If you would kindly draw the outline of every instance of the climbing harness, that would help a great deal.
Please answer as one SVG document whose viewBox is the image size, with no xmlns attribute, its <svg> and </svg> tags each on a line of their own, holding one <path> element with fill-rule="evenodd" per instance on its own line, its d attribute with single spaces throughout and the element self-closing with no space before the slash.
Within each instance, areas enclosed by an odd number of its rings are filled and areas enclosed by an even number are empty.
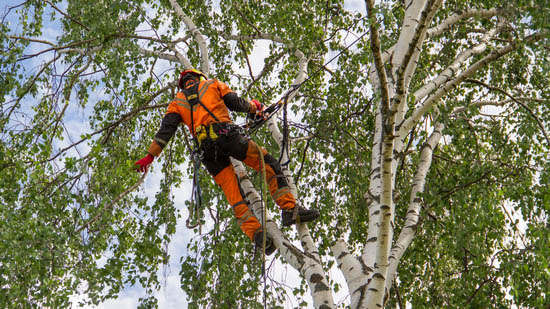
<svg viewBox="0 0 550 309">
<path fill-rule="evenodd" d="M 201 148 L 202 142 L 209 137 L 214 140 L 217 139 L 217 135 L 213 130 L 212 125 L 208 131 L 205 126 L 201 125 L 196 130 L 193 138 L 194 146 L 191 150 L 192 161 L 194 168 L 193 183 L 191 201 L 191 205 L 189 208 L 189 216 L 186 221 L 186 225 L 189 229 L 193 229 L 200 224 L 200 214 L 202 210 L 202 204 L 200 182 L 200 167 L 203 154 Z M 191 128 L 194 129 L 194 120 L 193 116 L 194 112 L 194 108 L 197 104 L 201 106 L 217 121 L 220 120 L 200 101 L 199 94 L 199 89 L 198 89 L 200 82 L 192 81 L 187 87 L 183 88 L 183 92 L 190 107 Z M 183 74 L 181 84 L 185 85 L 187 78 L 185 78 Z"/>
</svg>

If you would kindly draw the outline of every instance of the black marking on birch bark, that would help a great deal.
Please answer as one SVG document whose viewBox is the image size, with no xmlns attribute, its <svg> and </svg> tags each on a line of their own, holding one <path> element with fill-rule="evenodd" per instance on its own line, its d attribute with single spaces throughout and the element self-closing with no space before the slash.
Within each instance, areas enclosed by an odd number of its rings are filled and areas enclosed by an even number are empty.
<svg viewBox="0 0 550 309">
<path fill-rule="evenodd" d="M 421 197 L 418 197 L 414 198 L 413 202 L 415 203 L 419 203 L 423 200 L 422 199 Z"/>
<path fill-rule="evenodd" d="M 374 195 L 376 196 L 372 196 L 373 200 L 374 200 L 378 203 L 380 203 L 380 195 Z"/>
<path fill-rule="evenodd" d="M 383 306 L 377 303 L 376 306 L 380 308 Z"/>
<path fill-rule="evenodd" d="M 362 273 L 364 274 L 368 274 L 368 273 L 373 271 L 373 269 L 368 266 L 367 265 L 360 257 L 357 257 L 357 259 L 359 262 L 362 268 Z"/>
<path fill-rule="evenodd" d="M 375 242 L 377 239 L 377 237 L 372 237 L 368 239 L 367 242 L 367 243 L 371 242 Z"/>
<path fill-rule="evenodd" d="M 377 210 L 373 212 L 372 215 L 378 215 L 380 212 L 380 210 Z"/>
<path fill-rule="evenodd" d="M 373 277 L 373 278 L 382 279 L 380 280 L 385 280 L 385 277 L 381 274 L 378 272 L 374 274 Z"/>
<path fill-rule="evenodd" d="M 374 180 L 381 177 L 380 174 L 381 173 L 377 173 L 373 178 L 373 180 Z"/>
<path fill-rule="evenodd" d="M 303 266 L 305 262 L 304 254 L 298 249 L 291 244 L 286 242 L 285 241 L 284 245 L 297 259 L 299 264 L 303 267 Z"/>
<path fill-rule="evenodd" d="M 325 304 L 324 304 L 320 306 L 319 309 L 331 309 L 331 307 Z M 326 301 L 327 303 L 329 302 L 327 301 Z"/>
<path fill-rule="evenodd" d="M 329 291 L 329 289 L 327 285 L 322 282 L 320 282 L 316 284 L 314 289 L 314 293 L 322 292 L 325 291 Z"/>
<path fill-rule="evenodd" d="M 390 210 L 390 207 L 387 205 L 381 205 L 381 207 L 380 208 L 385 211 Z"/>
<path fill-rule="evenodd" d="M 348 252 L 342 252 L 337 258 L 337 259 L 341 259 L 345 256 L 349 254 Z"/>
<path fill-rule="evenodd" d="M 369 291 L 378 292 L 378 290 L 374 288 L 370 288 L 368 289 Z"/>
<path fill-rule="evenodd" d="M 323 277 L 319 274 L 315 273 L 316 274 L 312 274 L 310 278 L 310 281 L 315 284 L 314 290 L 314 294 L 315 293 L 323 291 L 328 291 L 329 289 L 327 285 L 322 282 L 323 281 Z"/>
<path fill-rule="evenodd" d="M 321 264 L 321 262 L 312 254 L 308 252 L 303 252 L 303 256 L 304 255 L 310 258 L 318 264 Z M 314 251 L 314 253 L 316 252 L 318 251 Z"/>
<path fill-rule="evenodd" d="M 363 303 L 365 299 L 366 293 L 366 289 L 368 285 L 368 283 L 366 284 L 364 284 L 355 290 L 353 293 L 354 295 L 358 290 L 360 293 L 359 299 L 358 301 L 357 308 L 360 308 Z"/>
<path fill-rule="evenodd" d="M 385 289 L 384 297 L 383 299 L 383 303 L 386 304 L 388 299 L 389 299 L 389 293 L 388 289 Z"/>
</svg>

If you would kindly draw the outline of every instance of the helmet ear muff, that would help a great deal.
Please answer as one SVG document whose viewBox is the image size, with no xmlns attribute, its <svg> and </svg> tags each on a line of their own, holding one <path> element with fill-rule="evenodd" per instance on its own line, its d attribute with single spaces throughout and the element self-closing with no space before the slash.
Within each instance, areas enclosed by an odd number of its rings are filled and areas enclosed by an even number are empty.
<svg viewBox="0 0 550 309">
<path fill-rule="evenodd" d="M 184 89 L 187 83 L 188 84 L 190 82 L 199 82 L 200 80 L 198 76 L 194 74 L 189 73 L 185 73 L 187 74 L 181 75 L 179 82 L 179 85 L 178 85 L 180 89 Z"/>
<path fill-rule="evenodd" d="M 182 90 L 185 84 L 184 80 L 190 78 L 196 79 L 199 82 L 207 79 L 206 75 L 200 71 L 195 69 L 189 69 L 181 72 L 180 75 L 179 85 L 178 85 Z"/>
</svg>

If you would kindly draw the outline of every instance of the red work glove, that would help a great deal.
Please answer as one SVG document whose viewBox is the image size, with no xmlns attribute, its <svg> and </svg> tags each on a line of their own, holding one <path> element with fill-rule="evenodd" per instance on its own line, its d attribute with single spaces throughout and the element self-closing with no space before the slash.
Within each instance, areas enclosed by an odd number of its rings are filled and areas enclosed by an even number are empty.
<svg viewBox="0 0 550 309">
<path fill-rule="evenodd" d="M 148 168 L 149 165 L 153 162 L 154 158 L 154 156 L 150 154 L 147 154 L 147 155 L 135 163 L 135 164 L 137 167 L 137 171 L 142 172 L 146 172 Z"/>
<path fill-rule="evenodd" d="M 255 113 L 261 115 L 264 108 L 264 105 L 257 100 L 254 99 L 250 101 L 255 107 Z"/>
</svg>

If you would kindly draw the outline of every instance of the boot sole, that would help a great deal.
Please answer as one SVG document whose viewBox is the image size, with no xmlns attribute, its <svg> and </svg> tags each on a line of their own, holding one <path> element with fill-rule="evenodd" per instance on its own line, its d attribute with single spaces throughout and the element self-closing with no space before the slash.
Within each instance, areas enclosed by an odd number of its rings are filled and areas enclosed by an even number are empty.
<svg viewBox="0 0 550 309">
<path fill-rule="evenodd" d="M 305 215 L 301 215 L 300 218 L 300 223 L 303 223 L 310 222 L 318 218 L 319 216 L 319 212 L 312 212 L 312 213 Z M 283 220 L 282 225 L 284 226 L 288 226 L 292 225 L 296 223 L 296 220 L 292 219 L 289 221 Z"/>
<path fill-rule="evenodd" d="M 274 246 L 273 246 L 266 248 L 265 253 L 265 254 L 269 256 L 270 255 L 274 253 L 276 249 L 276 247 Z"/>
<path fill-rule="evenodd" d="M 265 253 L 267 257 L 268 256 L 272 254 L 276 251 L 277 248 L 273 245 L 268 247 L 265 249 Z M 262 252 L 262 248 L 260 245 L 257 249 L 257 252 Z"/>
</svg>

